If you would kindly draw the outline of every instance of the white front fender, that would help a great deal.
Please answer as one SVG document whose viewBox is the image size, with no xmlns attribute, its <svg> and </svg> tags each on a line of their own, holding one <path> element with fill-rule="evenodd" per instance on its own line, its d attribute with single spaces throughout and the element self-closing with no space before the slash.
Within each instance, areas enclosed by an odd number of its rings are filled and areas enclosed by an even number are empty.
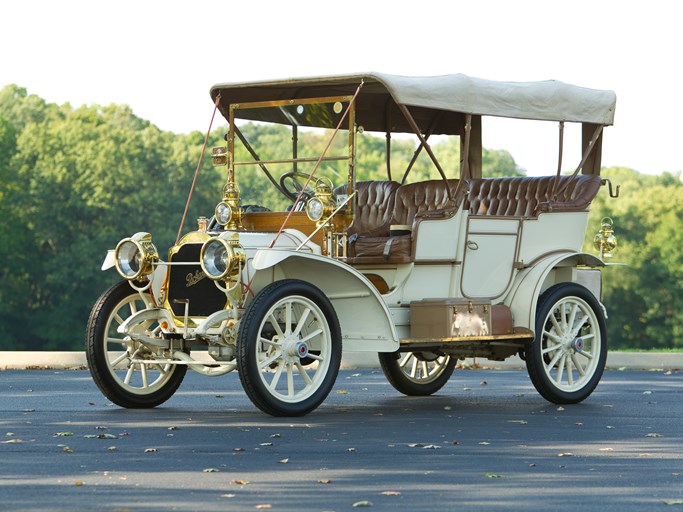
<svg viewBox="0 0 683 512">
<path fill-rule="evenodd" d="M 393 352 L 399 349 L 399 339 L 388 308 L 381 295 L 366 277 L 354 268 L 331 258 L 312 254 L 286 250 L 264 249 L 256 253 L 252 263 L 257 275 L 268 269 L 274 279 L 299 279 L 315 285 L 329 298 L 337 314 L 340 323 L 344 350 L 354 351 Z"/>
<path fill-rule="evenodd" d="M 102 271 L 107 270 L 115 266 L 116 259 L 115 258 L 115 249 L 111 249 L 107 251 L 107 255 L 106 255 L 101 268 Z"/>
<path fill-rule="evenodd" d="M 156 322 L 160 324 L 165 322 L 169 325 L 174 325 L 172 316 L 165 308 L 148 308 L 135 313 L 129 317 L 117 328 L 117 332 L 124 334 L 128 334 L 134 331 L 135 327 L 146 322 Z"/>
</svg>

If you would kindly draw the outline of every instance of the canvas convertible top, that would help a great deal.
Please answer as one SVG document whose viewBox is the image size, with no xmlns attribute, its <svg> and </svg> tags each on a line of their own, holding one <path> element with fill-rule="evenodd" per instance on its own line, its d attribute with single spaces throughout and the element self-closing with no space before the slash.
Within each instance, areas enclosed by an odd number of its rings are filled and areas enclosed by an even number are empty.
<svg viewBox="0 0 683 512">
<path fill-rule="evenodd" d="M 404 126 L 399 115 L 391 116 L 391 106 L 395 103 L 410 107 L 422 127 L 433 120 L 435 110 L 447 113 L 481 115 L 551 121 L 561 121 L 607 125 L 613 124 L 616 100 L 614 91 L 584 88 L 554 80 L 531 82 L 511 82 L 487 80 L 460 74 L 426 77 L 411 77 L 373 72 L 356 74 L 261 81 L 254 82 L 217 84 L 211 88 L 212 100 L 220 93 L 221 97 L 219 108 L 227 119 L 230 104 L 249 102 L 279 100 L 353 94 L 361 80 L 365 84 L 357 102 L 357 122 L 372 131 L 411 131 L 408 126 Z M 447 115 L 432 131 L 444 134 L 457 133 L 452 122 L 453 115 Z"/>
</svg>

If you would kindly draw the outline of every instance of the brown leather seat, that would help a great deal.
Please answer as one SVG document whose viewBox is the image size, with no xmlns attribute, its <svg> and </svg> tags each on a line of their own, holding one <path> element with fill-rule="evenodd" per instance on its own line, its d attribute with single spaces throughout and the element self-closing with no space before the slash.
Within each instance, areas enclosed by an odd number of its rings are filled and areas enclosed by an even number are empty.
<svg viewBox="0 0 683 512">
<path fill-rule="evenodd" d="M 379 228 L 381 232 L 384 226 L 388 223 L 393 210 L 394 200 L 394 195 L 400 184 L 394 181 L 360 181 L 356 183 L 356 207 L 354 220 L 348 231 L 349 236 L 360 233 L 371 233 L 375 231 Z M 347 185 L 338 186 L 334 191 L 335 194 L 343 194 L 347 193 Z"/>
<path fill-rule="evenodd" d="M 530 177 L 512 177 L 481 179 L 469 180 L 466 206 L 471 215 L 481 215 L 535 217 L 543 212 L 574 211 L 586 211 L 601 186 L 601 177 L 594 175 L 578 175 L 574 176 L 561 176 L 554 190 L 558 192 L 553 199 L 553 190 L 556 176 Z"/>
<path fill-rule="evenodd" d="M 451 196 L 450 200 L 446 188 L 444 180 L 434 180 L 410 184 L 402 185 L 396 190 L 391 214 L 385 224 L 371 231 L 364 229 L 358 232 L 358 237 L 349 244 L 350 262 L 355 264 L 368 263 L 406 263 L 412 261 L 413 243 L 420 220 L 428 213 L 454 209 L 459 202 L 456 197 L 459 180 L 452 179 L 447 181 Z M 391 236 L 390 229 L 392 225 L 406 225 L 411 227 L 410 234 Z"/>
</svg>

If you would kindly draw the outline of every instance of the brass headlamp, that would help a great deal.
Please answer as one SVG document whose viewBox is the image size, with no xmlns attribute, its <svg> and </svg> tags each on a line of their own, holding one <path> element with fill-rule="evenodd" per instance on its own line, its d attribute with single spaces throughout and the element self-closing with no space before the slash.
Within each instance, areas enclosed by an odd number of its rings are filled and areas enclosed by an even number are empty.
<svg viewBox="0 0 683 512">
<path fill-rule="evenodd" d="M 617 247 L 617 239 L 614 233 L 612 218 L 606 217 L 601 220 L 601 226 L 593 241 L 595 248 L 599 251 L 601 259 L 612 257 L 612 251 Z"/>
<path fill-rule="evenodd" d="M 238 273 L 240 266 L 245 264 L 246 259 L 246 255 L 244 250 L 240 243 L 238 234 L 225 232 L 218 236 L 207 240 L 202 247 L 200 254 L 200 264 L 205 274 L 212 280 L 220 280 L 232 277 Z"/>
<path fill-rule="evenodd" d="M 121 240 L 117 245 L 115 249 L 115 261 L 116 269 L 122 277 L 128 280 L 137 280 L 152 273 L 154 269 L 153 264 L 159 261 L 158 251 L 152 242 L 152 235 L 145 232 L 138 232 L 131 237 Z"/>
</svg>

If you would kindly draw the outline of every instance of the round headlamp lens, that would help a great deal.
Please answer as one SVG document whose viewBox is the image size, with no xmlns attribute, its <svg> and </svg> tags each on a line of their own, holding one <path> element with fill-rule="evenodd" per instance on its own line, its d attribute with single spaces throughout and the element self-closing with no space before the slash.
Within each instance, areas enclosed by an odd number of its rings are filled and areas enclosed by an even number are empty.
<svg viewBox="0 0 683 512">
<path fill-rule="evenodd" d="M 231 253 L 226 245 L 217 239 L 213 239 L 206 242 L 202 251 L 201 266 L 208 277 L 212 279 L 220 279 L 226 275 L 231 265 Z"/>
<path fill-rule="evenodd" d="M 129 280 L 136 280 L 145 275 L 151 274 L 154 270 L 154 263 L 159 260 L 156 248 L 153 244 L 151 235 L 148 233 L 140 232 L 129 238 L 121 240 L 117 246 L 115 252 L 115 257 L 116 267 L 121 276 Z"/>
<path fill-rule="evenodd" d="M 228 204 L 224 202 L 220 202 L 215 209 L 215 214 L 216 222 L 220 225 L 225 226 L 230 222 L 232 215 L 232 208 Z"/>
<path fill-rule="evenodd" d="M 321 200 L 314 197 L 307 202 L 306 208 L 306 212 L 310 220 L 317 221 L 321 219 L 323 215 L 324 210 L 324 206 Z"/>
<path fill-rule="evenodd" d="M 128 240 L 120 244 L 117 253 L 117 267 L 122 276 L 128 279 L 134 279 L 140 276 L 141 270 L 142 253 L 138 245 L 134 241 Z"/>
</svg>

